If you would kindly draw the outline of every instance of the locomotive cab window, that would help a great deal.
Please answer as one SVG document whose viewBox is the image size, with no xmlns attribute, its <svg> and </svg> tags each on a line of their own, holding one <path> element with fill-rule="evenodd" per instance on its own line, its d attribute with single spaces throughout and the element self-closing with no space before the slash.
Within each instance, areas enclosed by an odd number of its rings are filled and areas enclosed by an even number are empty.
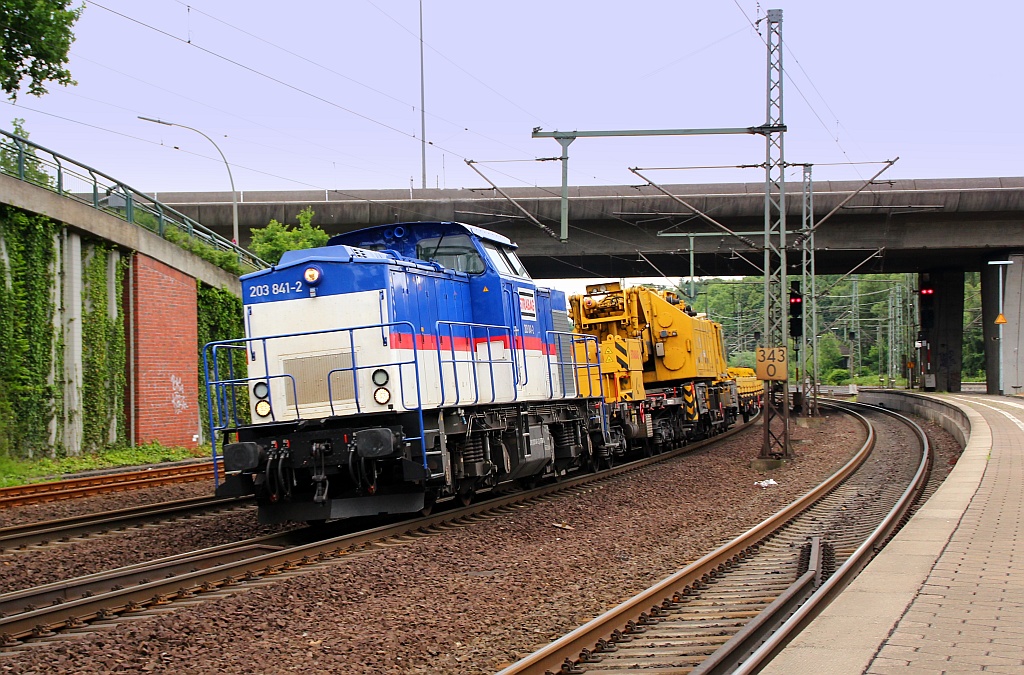
<svg viewBox="0 0 1024 675">
<path fill-rule="evenodd" d="M 529 274 L 512 249 L 500 248 L 494 244 L 486 241 L 481 243 L 489 259 L 497 271 L 501 274 L 529 279 Z"/>
<path fill-rule="evenodd" d="M 416 243 L 416 258 L 430 262 L 436 262 L 446 268 L 469 274 L 481 274 L 484 270 L 484 262 L 474 246 L 469 236 L 464 234 L 453 234 L 432 238 L 422 239 Z"/>
</svg>

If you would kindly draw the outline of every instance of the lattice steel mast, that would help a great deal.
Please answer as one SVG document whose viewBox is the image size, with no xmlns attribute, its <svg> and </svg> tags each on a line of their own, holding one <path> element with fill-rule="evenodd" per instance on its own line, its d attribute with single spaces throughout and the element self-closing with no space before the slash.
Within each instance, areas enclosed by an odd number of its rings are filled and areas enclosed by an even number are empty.
<svg viewBox="0 0 1024 675">
<path fill-rule="evenodd" d="M 782 34 L 782 9 L 767 10 L 767 107 L 766 134 L 764 261 L 764 289 L 765 303 L 763 329 L 764 345 L 773 348 L 786 348 L 788 344 L 788 289 L 787 285 L 785 183 L 783 97 Z M 768 382 L 769 390 L 764 409 L 762 459 L 790 458 L 788 382 Z"/>
</svg>

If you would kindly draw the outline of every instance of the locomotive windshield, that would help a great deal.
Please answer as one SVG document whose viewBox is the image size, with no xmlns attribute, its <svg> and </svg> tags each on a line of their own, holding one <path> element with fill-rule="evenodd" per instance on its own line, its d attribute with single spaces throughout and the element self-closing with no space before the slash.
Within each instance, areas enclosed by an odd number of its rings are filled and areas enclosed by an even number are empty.
<svg viewBox="0 0 1024 675">
<path fill-rule="evenodd" d="M 470 237 L 465 234 L 447 234 L 439 237 L 420 239 L 416 244 L 416 257 L 421 260 L 437 262 L 446 268 L 469 274 L 478 274 L 484 272 L 485 266 Z"/>
<path fill-rule="evenodd" d="M 485 241 L 482 244 L 485 251 L 492 264 L 499 273 L 508 275 L 521 277 L 529 279 L 529 274 L 512 249 L 498 248 L 495 244 Z"/>
</svg>

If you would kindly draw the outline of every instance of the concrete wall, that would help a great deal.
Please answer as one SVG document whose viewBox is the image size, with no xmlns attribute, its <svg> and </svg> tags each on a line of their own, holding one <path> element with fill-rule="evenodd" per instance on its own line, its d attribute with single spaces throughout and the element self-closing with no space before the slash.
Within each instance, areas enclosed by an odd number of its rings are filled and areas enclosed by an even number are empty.
<svg viewBox="0 0 1024 675">
<path fill-rule="evenodd" d="M 43 215 L 66 225 L 71 231 L 109 242 L 129 251 L 137 251 L 157 260 L 213 287 L 226 288 L 240 296 L 241 288 L 237 277 L 165 240 L 156 234 L 87 205 L 0 173 L 0 201 L 23 210 Z"/>
<path fill-rule="evenodd" d="M 968 417 L 959 407 L 936 398 L 898 391 L 861 389 L 858 395 L 858 402 L 880 406 L 918 416 L 938 424 L 946 431 L 955 437 L 961 446 L 965 447 L 970 437 L 971 425 Z"/>
</svg>

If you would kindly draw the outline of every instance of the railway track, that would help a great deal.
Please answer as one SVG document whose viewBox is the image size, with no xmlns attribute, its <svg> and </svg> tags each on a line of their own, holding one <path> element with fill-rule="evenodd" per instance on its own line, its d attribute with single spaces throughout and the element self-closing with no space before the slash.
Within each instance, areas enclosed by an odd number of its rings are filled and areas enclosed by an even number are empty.
<svg viewBox="0 0 1024 675">
<path fill-rule="evenodd" d="M 93 534 L 126 529 L 145 524 L 208 513 L 252 504 L 252 499 L 247 497 L 239 498 L 199 497 L 92 514 L 0 528 L 0 552 L 25 549 L 31 546 L 50 545 L 56 542 L 62 543 Z"/>
<path fill-rule="evenodd" d="M 867 441 L 854 458 L 828 480 L 772 518 L 603 615 L 501 671 L 500 675 L 547 673 L 602 675 L 638 670 L 672 675 L 755 672 L 846 585 L 895 531 L 927 483 L 931 455 L 926 435 L 914 422 L 898 414 L 857 404 L 829 404 L 858 416 L 869 431 Z M 917 451 L 909 454 L 904 449 L 909 435 L 917 439 Z"/>
<path fill-rule="evenodd" d="M 161 466 L 131 471 L 104 474 L 47 482 L 0 488 L 0 508 L 91 496 L 99 494 L 179 483 L 213 479 L 214 469 L 212 461 L 170 466 Z"/>
<path fill-rule="evenodd" d="M 255 585 L 283 574 L 300 573 L 376 547 L 400 545 L 412 538 L 431 536 L 455 528 L 471 526 L 481 521 L 569 492 L 591 490 L 600 483 L 611 481 L 624 474 L 643 470 L 750 428 L 746 425 L 712 438 L 658 455 L 625 464 L 597 474 L 584 475 L 434 515 L 310 542 L 296 543 L 299 538 L 313 536 L 310 529 L 274 535 L 162 560 L 0 596 L 0 610 L 7 615 L 0 617 L 0 648 L 16 647 L 26 641 L 53 636 L 57 632 L 76 628 L 128 614 L 142 615 L 149 610 L 161 610 L 170 603 L 232 591 L 245 584 Z"/>
</svg>

